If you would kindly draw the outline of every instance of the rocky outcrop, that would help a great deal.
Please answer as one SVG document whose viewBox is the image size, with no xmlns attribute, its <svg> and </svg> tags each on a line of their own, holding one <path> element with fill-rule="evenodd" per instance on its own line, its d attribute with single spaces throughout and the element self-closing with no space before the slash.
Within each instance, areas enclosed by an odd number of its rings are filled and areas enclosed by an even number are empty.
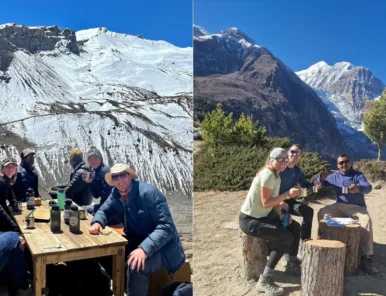
<svg viewBox="0 0 386 296">
<path fill-rule="evenodd" d="M 0 37 L 11 44 L 14 48 L 23 49 L 31 53 L 37 53 L 41 51 L 50 51 L 56 48 L 61 47 L 67 48 L 70 51 L 75 54 L 79 54 L 79 50 L 76 41 L 75 31 L 67 28 L 61 29 L 56 26 L 38 27 L 27 27 L 14 24 L 0 25 Z"/>
</svg>

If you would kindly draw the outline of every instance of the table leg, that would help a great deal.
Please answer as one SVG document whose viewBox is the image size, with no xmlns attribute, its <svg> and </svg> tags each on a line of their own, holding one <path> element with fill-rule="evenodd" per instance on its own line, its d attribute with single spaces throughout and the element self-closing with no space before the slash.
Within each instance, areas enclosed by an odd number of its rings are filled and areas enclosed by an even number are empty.
<svg viewBox="0 0 386 296">
<path fill-rule="evenodd" d="M 43 292 L 43 289 L 45 289 L 46 283 L 46 258 L 42 256 L 40 256 L 33 259 L 34 279 L 34 295 L 37 296 L 42 296 Z"/>
<path fill-rule="evenodd" d="M 112 265 L 113 271 L 113 292 L 115 296 L 124 296 L 124 277 L 125 251 L 125 247 L 123 246 L 117 248 L 117 251 L 116 255 L 113 255 L 113 267 Z"/>
</svg>

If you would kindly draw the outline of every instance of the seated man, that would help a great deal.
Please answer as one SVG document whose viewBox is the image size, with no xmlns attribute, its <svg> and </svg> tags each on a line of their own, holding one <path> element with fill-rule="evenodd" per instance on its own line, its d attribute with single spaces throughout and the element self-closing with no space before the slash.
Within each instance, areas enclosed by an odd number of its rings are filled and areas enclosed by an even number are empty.
<svg viewBox="0 0 386 296">
<path fill-rule="evenodd" d="M 26 200 L 26 195 L 27 189 L 32 188 L 34 191 L 35 197 L 39 197 L 38 180 L 38 176 L 35 169 L 34 165 L 35 161 L 35 151 L 31 149 L 24 149 L 21 154 L 21 162 L 17 169 L 18 169 L 18 175 L 16 183 L 16 187 L 18 188 L 17 193 L 17 200 L 25 202 Z"/>
<path fill-rule="evenodd" d="M 129 295 L 142 296 L 146 296 L 148 292 L 148 282 L 150 274 L 163 266 L 165 266 L 169 273 L 174 273 L 185 263 L 185 255 L 175 226 L 164 195 L 157 189 L 151 185 L 141 181 L 136 180 L 136 172 L 128 166 L 124 164 L 115 164 L 105 176 L 105 178 L 108 184 L 115 187 L 111 194 L 95 215 L 91 223 L 90 233 L 95 234 L 100 234 L 112 215 L 117 215 L 119 219 L 123 222 L 125 234 L 128 238 L 129 244 L 126 250 L 128 256 L 127 267 L 127 278 L 126 293 Z"/>
<path fill-rule="evenodd" d="M 80 206 L 89 205 L 92 203 L 93 197 L 90 190 L 89 185 L 83 180 L 82 175 L 85 171 L 90 171 L 89 167 L 84 164 L 83 159 L 83 153 L 78 149 L 73 149 L 70 154 L 70 164 L 73 169 L 73 173 L 71 173 L 70 180 L 69 184 L 63 185 L 59 185 L 55 186 L 48 190 L 48 193 L 52 198 L 57 199 L 57 191 L 60 187 L 65 190 L 66 197 L 71 199 Z"/>
<path fill-rule="evenodd" d="M 339 171 L 329 175 L 326 170 L 319 176 L 317 180 L 321 180 L 323 185 L 330 185 L 337 195 L 337 199 L 336 203 L 327 206 L 321 209 L 318 213 L 318 221 L 322 220 L 325 214 L 329 214 L 333 217 L 349 217 L 354 219 L 358 219 L 362 229 L 360 244 L 360 250 L 362 254 L 360 266 L 366 273 L 375 274 L 379 272 L 373 265 L 372 256 L 373 258 L 373 236 L 371 219 L 367 210 L 364 198 L 364 194 L 370 193 L 372 189 L 372 185 L 367 180 L 365 176 L 360 172 L 353 169 L 349 157 L 343 153 L 337 160 L 337 166 Z M 348 193 L 342 193 L 342 187 L 348 187 Z"/>
<path fill-rule="evenodd" d="M 320 182 L 316 182 L 312 183 L 307 181 L 301 169 L 297 165 L 297 164 L 301 158 L 303 151 L 299 144 L 293 144 L 288 151 L 288 155 L 289 161 L 286 169 L 280 173 L 281 184 L 280 182 L 279 196 L 299 184 L 304 188 L 310 189 L 314 186 L 321 187 Z M 303 220 L 301 228 L 301 240 L 303 241 L 311 238 L 311 233 L 313 217 L 314 213 L 311 207 L 303 203 L 291 198 L 286 200 L 280 204 L 283 211 L 288 211 L 292 215 L 303 217 Z M 287 252 L 282 258 L 283 265 L 286 266 L 289 260 L 296 260 L 296 258 L 290 258 Z M 301 258 L 303 254 L 299 254 Z M 300 193 L 299 189 L 298 193 Z"/>
</svg>

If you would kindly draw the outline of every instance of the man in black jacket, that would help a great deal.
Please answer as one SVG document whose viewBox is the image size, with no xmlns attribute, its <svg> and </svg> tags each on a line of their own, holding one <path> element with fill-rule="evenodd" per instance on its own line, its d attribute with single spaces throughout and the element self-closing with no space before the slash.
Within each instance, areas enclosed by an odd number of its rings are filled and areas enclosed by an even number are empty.
<svg viewBox="0 0 386 296">
<path fill-rule="evenodd" d="M 89 185 L 83 180 L 82 175 L 85 171 L 90 171 L 90 169 L 83 161 L 83 154 L 81 150 L 77 149 L 73 149 L 70 154 L 70 164 L 74 171 L 71 174 L 70 178 L 70 182 L 65 186 L 59 185 L 53 187 L 47 192 L 51 197 L 55 199 L 57 198 L 57 191 L 59 187 L 64 188 L 66 197 L 71 199 L 80 206 L 91 205 L 93 197 L 91 193 Z"/>
<path fill-rule="evenodd" d="M 111 193 L 113 187 L 108 184 L 105 179 L 105 174 L 110 172 L 110 167 L 104 164 L 102 155 L 100 151 L 96 147 L 92 146 L 88 152 L 86 153 L 86 157 L 88 164 L 92 169 L 92 173 L 90 178 L 86 178 L 86 173 L 83 173 L 83 179 L 85 182 L 90 184 L 90 188 L 94 198 L 100 198 L 100 203 L 98 204 L 82 207 L 85 209 L 91 214 L 94 215 L 103 203 L 104 203 Z"/>
<path fill-rule="evenodd" d="M 17 189 L 17 200 L 25 202 L 26 200 L 26 193 L 29 188 L 33 188 L 35 197 L 39 197 L 38 182 L 38 176 L 34 167 L 35 157 L 36 152 L 31 149 L 24 149 L 21 154 L 21 162 L 18 168 L 18 176 L 16 184 Z"/>
</svg>

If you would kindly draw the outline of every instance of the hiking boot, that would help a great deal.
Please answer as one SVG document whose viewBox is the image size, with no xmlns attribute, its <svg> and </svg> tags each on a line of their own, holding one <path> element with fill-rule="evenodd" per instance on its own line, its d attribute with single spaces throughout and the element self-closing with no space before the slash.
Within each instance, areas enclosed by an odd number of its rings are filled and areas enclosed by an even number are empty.
<svg viewBox="0 0 386 296">
<path fill-rule="evenodd" d="M 262 292 L 266 293 L 266 295 L 271 296 L 278 296 L 283 294 L 284 293 L 284 289 L 280 287 L 273 282 L 273 278 L 272 276 L 266 277 L 265 276 L 261 274 L 258 282 L 256 285 L 256 290 L 261 293 Z"/>
<path fill-rule="evenodd" d="M 372 256 L 363 256 L 361 257 L 360 268 L 366 273 L 372 275 L 379 273 L 379 270 L 373 265 Z"/>
<path fill-rule="evenodd" d="M 289 261 L 289 254 L 287 253 L 285 253 L 280 260 L 280 264 L 284 267 L 286 267 Z M 301 261 L 298 257 L 294 263 L 298 264 L 296 265 L 301 265 Z"/>
<path fill-rule="evenodd" d="M 291 275 L 300 276 L 301 274 L 301 268 L 298 263 L 288 262 L 286 267 L 285 269 L 285 273 Z"/>
</svg>

